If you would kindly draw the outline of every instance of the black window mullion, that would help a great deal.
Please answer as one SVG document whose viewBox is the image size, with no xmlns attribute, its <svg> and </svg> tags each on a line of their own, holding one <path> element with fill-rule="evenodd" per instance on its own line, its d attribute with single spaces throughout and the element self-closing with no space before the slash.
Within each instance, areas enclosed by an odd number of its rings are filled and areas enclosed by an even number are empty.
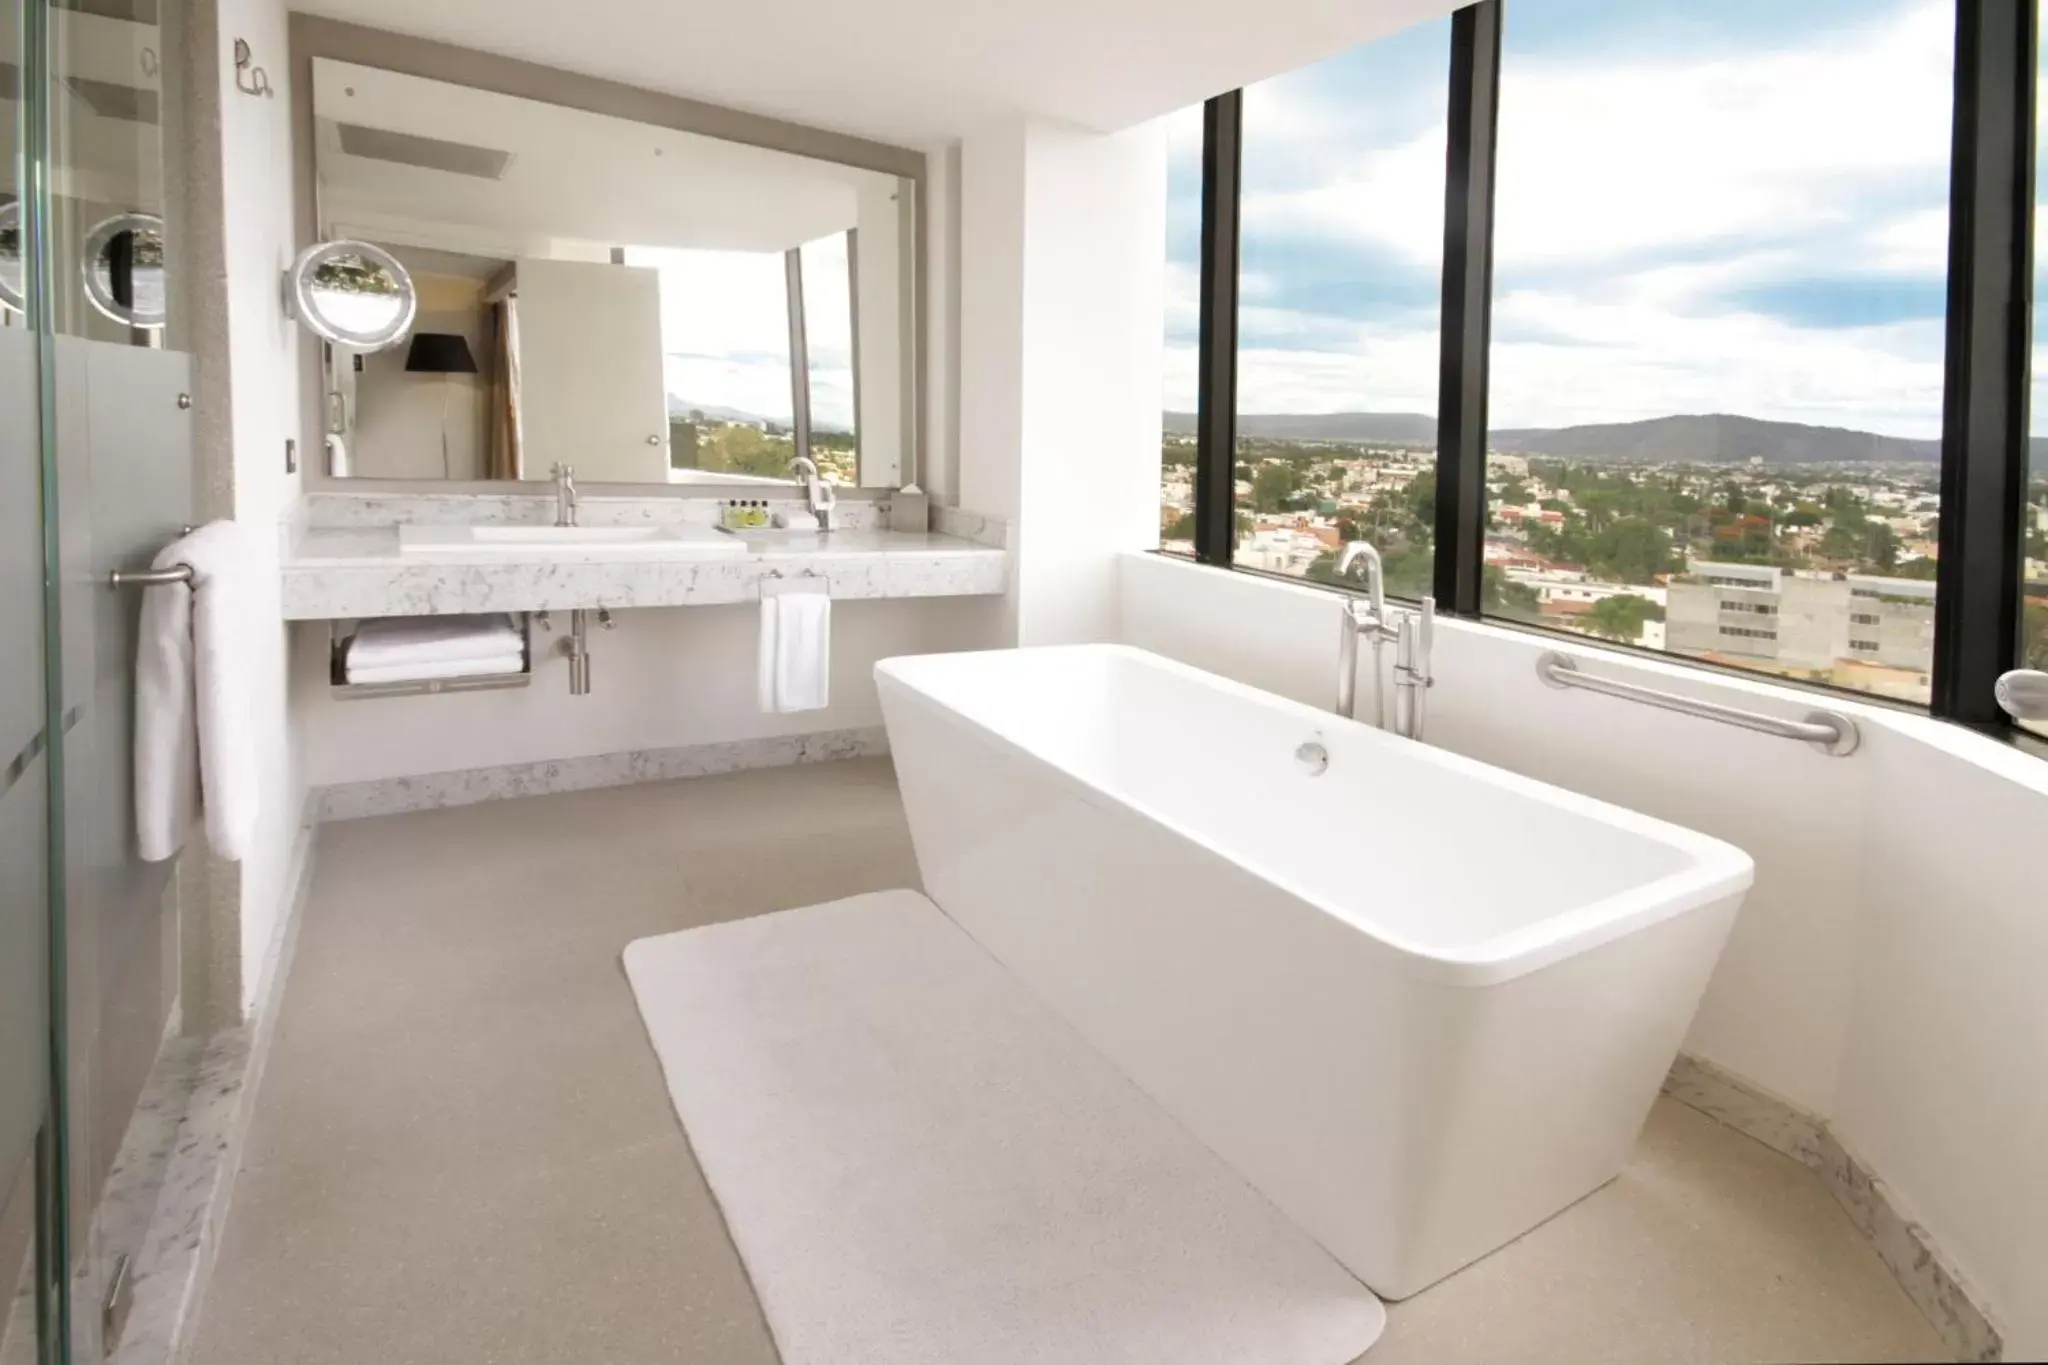
<svg viewBox="0 0 2048 1365">
<path fill-rule="evenodd" d="M 1953 138 L 1946 370 L 1932 707 L 1937 715 L 1983 728 L 2002 729 L 2007 721 L 1992 692 L 1997 677 L 2015 662 L 2019 629 L 2030 363 L 2036 35 L 2035 0 L 1958 0 Z"/>
<path fill-rule="evenodd" d="M 1486 0 L 1455 12 L 1452 25 L 1442 298 L 1435 534 L 1434 592 L 1441 608 L 1475 618 L 1482 610 L 1484 536 L 1487 520 L 1485 466 L 1486 459 L 1496 135 L 1502 16 L 1501 0 Z"/>
<path fill-rule="evenodd" d="M 1195 505 L 1197 559 L 1203 564 L 1230 567 L 1235 543 L 1235 480 L 1242 119 L 1242 91 L 1232 91 L 1205 102 L 1204 125 Z"/>
</svg>

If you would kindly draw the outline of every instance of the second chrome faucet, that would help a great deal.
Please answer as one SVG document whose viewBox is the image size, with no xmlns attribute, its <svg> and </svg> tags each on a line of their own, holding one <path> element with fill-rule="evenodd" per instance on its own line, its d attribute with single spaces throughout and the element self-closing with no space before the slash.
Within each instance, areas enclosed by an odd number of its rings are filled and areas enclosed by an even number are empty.
<svg viewBox="0 0 2048 1365">
<path fill-rule="evenodd" d="M 1434 598 L 1423 596 L 1417 610 L 1390 610 L 1385 599 L 1383 561 L 1377 548 L 1365 541 L 1346 542 L 1336 561 L 1337 576 L 1347 577 L 1353 565 L 1363 560 L 1367 571 L 1367 597 L 1364 603 L 1349 596 L 1343 601 L 1336 711 L 1347 718 L 1357 719 L 1357 690 L 1360 638 L 1371 643 L 1372 712 L 1366 719 L 1377 728 L 1388 729 L 1382 649 L 1390 642 L 1395 646 L 1394 679 L 1396 696 L 1393 731 L 1409 739 L 1423 739 L 1427 690 L 1434 684 L 1431 669 L 1435 607 Z"/>
<path fill-rule="evenodd" d="M 577 525 L 580 501 L 572 467 L 561 463 L 555 463 L 552 468 L 556 505 L 556 515 L 555 526 L 560 527 L 573 527 Z"/>
</svg>

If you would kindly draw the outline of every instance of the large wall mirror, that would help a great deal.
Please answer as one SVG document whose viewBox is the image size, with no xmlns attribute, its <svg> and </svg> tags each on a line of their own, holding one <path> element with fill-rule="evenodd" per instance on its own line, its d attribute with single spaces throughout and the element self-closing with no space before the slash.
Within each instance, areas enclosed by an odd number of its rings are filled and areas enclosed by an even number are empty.
<svg viewBox="0 0 2048 1365">
<path fill-rule="evenodd" d="M 409 342 L 369 354 L 323 346 L 324 411 L 331 474 L 375 479 L 545 480 L 560 462 L 587 482 L 725 485 L 787 480 L 791 459 L 807 453 L 835 483 L 894 488 L 910 465 L 915 423 L 916 181 L 905 177 L 316 56 L 312 64 L 318 237 L 371 242 L 401 262 L 416 288 L 417 312 Z"/>
</svg>

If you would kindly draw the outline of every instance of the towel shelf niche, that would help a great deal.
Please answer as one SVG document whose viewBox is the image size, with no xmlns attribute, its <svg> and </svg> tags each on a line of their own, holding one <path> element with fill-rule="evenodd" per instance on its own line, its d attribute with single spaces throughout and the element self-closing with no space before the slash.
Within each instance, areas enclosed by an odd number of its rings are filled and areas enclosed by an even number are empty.
<svg viewBox="0 0 2048 1365">
<path fill-rule="evenodd" d="M 531 684 L 534 668 L 531 614 L 519 613 L 517 618 L 523 642 L 521 670 L 517 673 L 476 677 L 431 679 L 403 682 L 349 683 L 346 674 L 346 650 L 361 622 L 356 618 L 329 621 L 329 678 L 331 695 L 340 700 L 356 700 L 498 690 L 525 687 Z"/>
</svg>

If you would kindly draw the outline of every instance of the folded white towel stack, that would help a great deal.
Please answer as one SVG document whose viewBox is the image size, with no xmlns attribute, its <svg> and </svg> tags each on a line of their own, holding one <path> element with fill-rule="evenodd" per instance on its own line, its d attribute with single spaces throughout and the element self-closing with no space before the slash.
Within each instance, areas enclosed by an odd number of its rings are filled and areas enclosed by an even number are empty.
<svg viewBox="0 0 2048 1365">
<path fill-rule="evenodd" d="M 258 804 L 256 752 L 250 725 L 255 706 L 253 647 L 248 635 L 258 618 L 250 599 L 255 555 L 246 533 L 232 522 L 215 522 L 168 545 L 152 562 L 158 570 L 189 564 L 191 581 L 148 587 L 143 593 L 137 657 L 134 749 L 136 822 L 140 855 L 147 861 L 167 860 L 180 850 L 197 812 L 203 811 L 209 846 L 223 858 L 241 861 L 251 841 Z"/>
<path fill-rule="evenodd" d="M 830 596 L 822 587 L 807 591 L 763 592 L 759 644 L 759 703 L 762 711 L 787 713 L 824 709 L 829 703 L 830 634 Z"/>
<path fill-rule="evenodd" d="M 516 674 L 525 668 L 523 637 L 510 618 L 500 614 L 375 619 L 361 623 L 344 654 L 344 677 L 349 683 L 381 683 Z"/>
</svg>

